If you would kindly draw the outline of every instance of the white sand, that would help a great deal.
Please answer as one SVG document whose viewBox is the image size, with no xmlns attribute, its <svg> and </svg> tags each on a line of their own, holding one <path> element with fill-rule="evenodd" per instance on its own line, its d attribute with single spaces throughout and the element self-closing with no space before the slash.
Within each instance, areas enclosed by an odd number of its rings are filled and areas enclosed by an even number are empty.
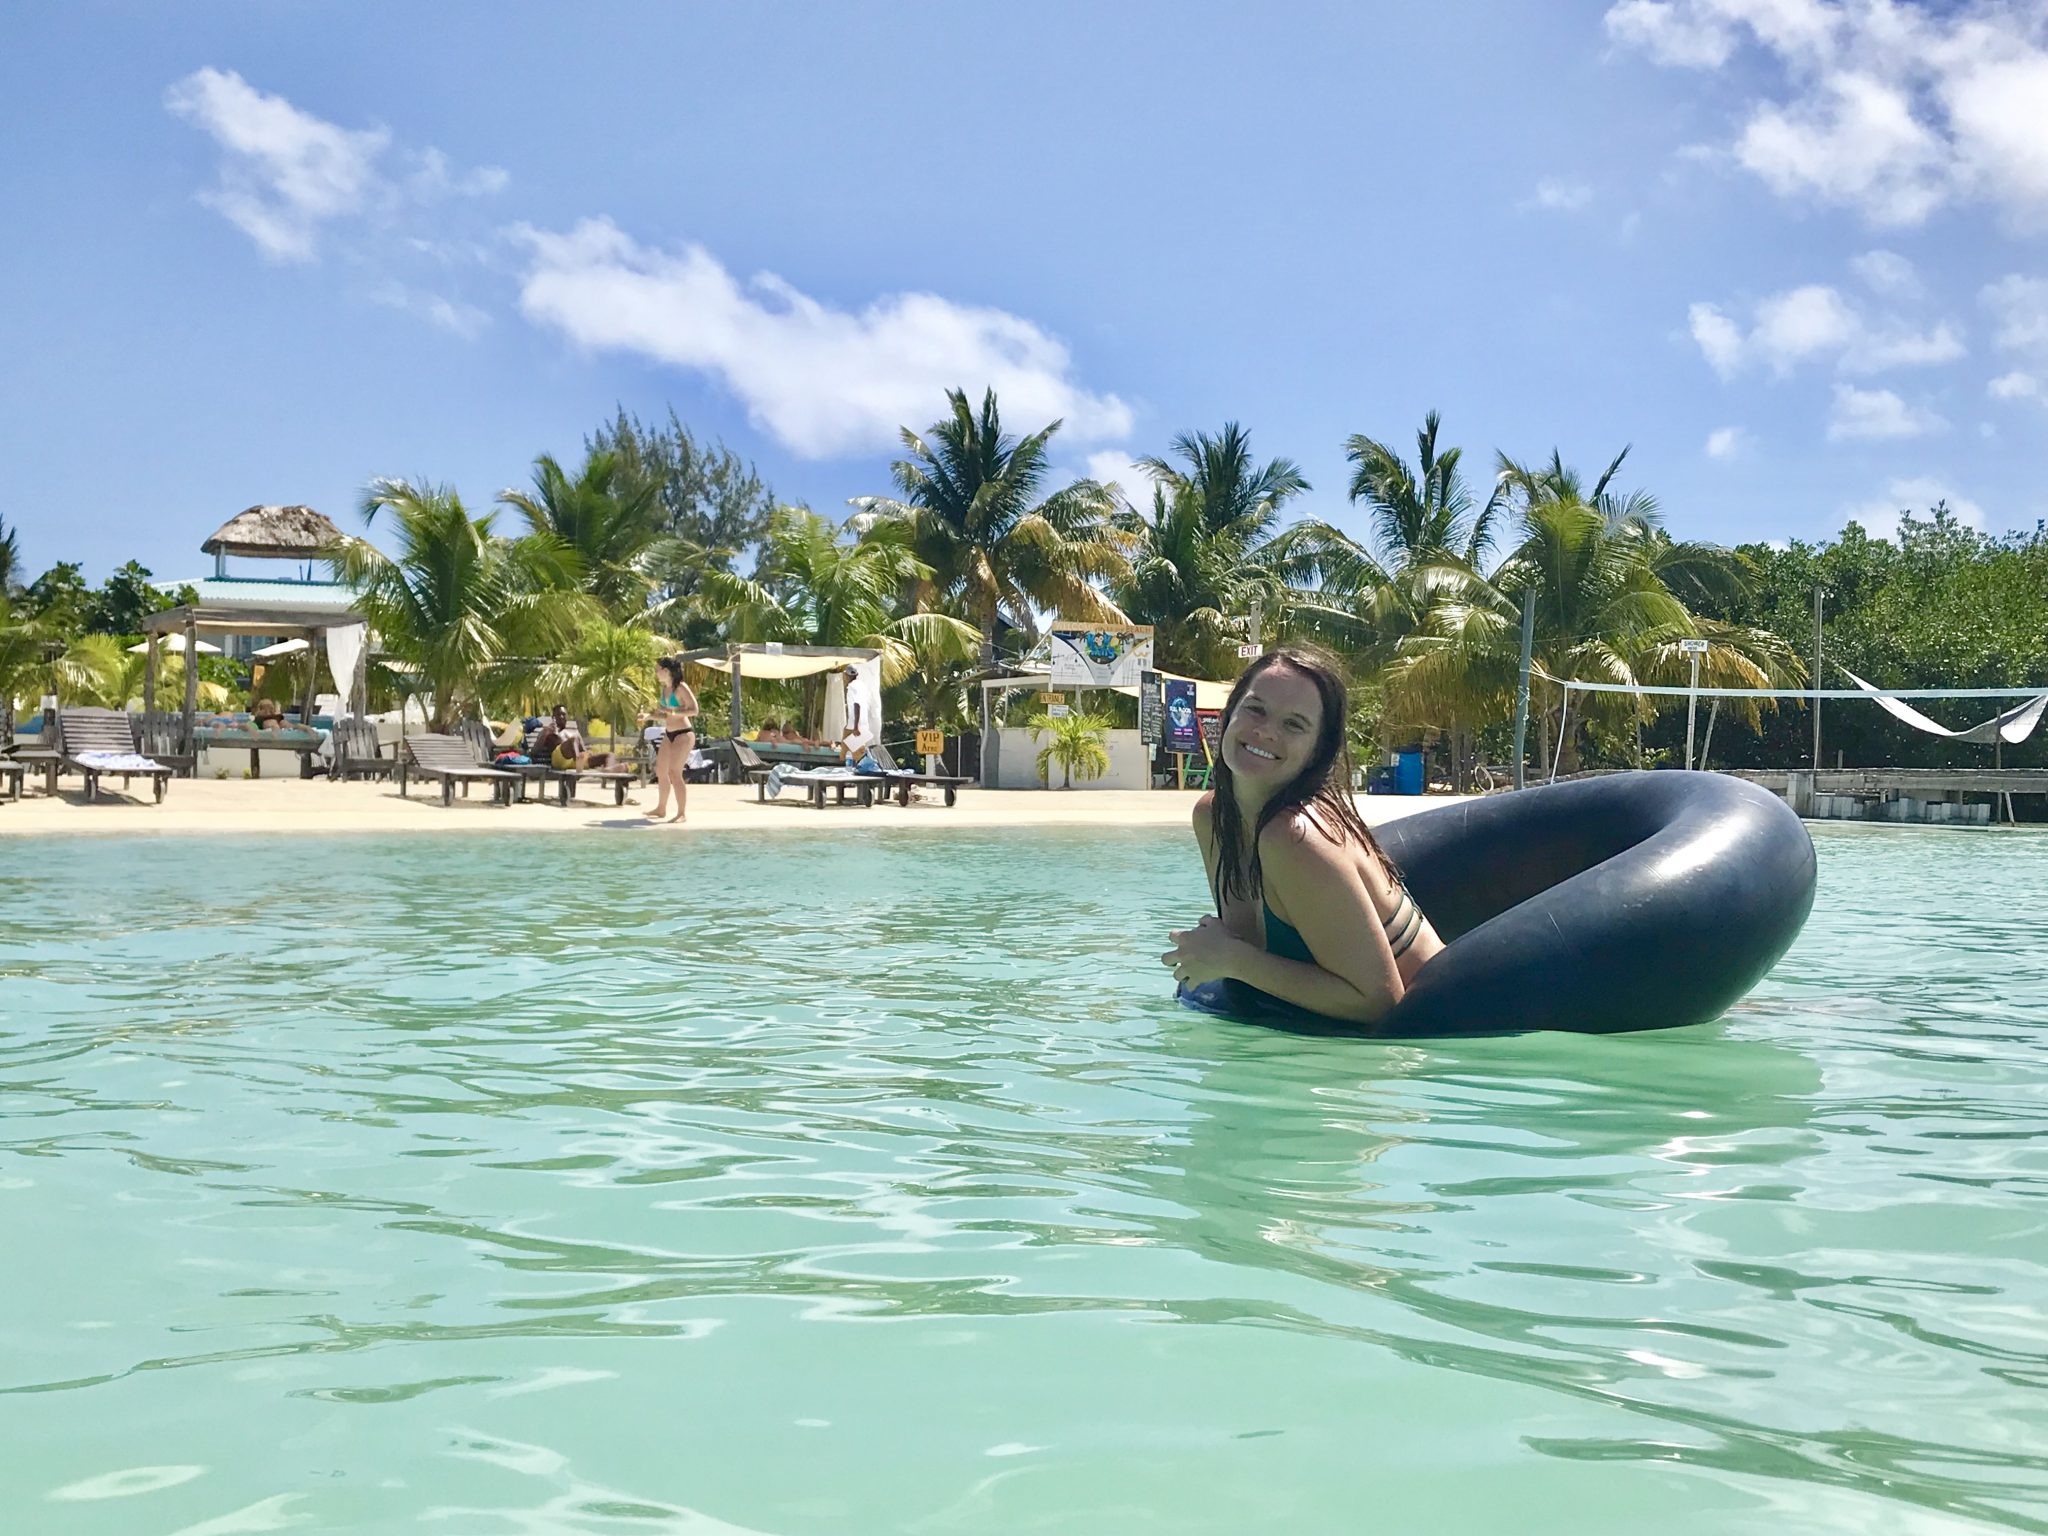
<svg viewBox="0 0 2048 1536">
<path fill-rule="evenodd" d="M 481 786 L 444 809 L 436 787 L 415 782 L 405 800 L 387 783 L 287 779 L 171 780 L 163 805 L 154 804 L 144 780 L 124 795 L 117 784 L 89 805 L 75 776 L 61 781 L 57 797 L 43 796 L 40 775 L 33 776 L 21 801 L 0 799 L 0 839 L 12 834 L 135 833 L 285 835 L 471 830 L 631 829 L 652 836 L 686 836 L 697 830 L 763 829 L 796 830 L 825 826 L 952 828 L 1012 826 L 1187 826 L 1196 791 L 1054 790 L 998 791 L 965 787 L 951 809 L 932 791 L 920 791 L 907 809 L 891 803 L 864 809 L 853 803 L 817 811 L 793 792 L 761 805 L 752 786 L 692 785 L 686 824 L 656 826 L 643 816 L 655 800 L 652 785 L 632 790 L 623 809 L 612 804 L 610 790 L 591 785 L 565 810 L 552 797 L 501 808 Z M 1357 797 L 1367 823 L 1378 823 L 1455 800 L 1439 797 Z"/>
</svg>

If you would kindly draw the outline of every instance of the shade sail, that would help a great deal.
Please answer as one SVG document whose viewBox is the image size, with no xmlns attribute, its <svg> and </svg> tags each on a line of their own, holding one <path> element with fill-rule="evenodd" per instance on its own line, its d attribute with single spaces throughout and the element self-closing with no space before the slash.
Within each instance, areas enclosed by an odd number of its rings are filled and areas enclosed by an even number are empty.
<svg viewBox="0 0 2048 1536">
<path fill-rule="evenodd" d="M 185 636 L 179 632 L 172 632 L 158 641 L 159 652 L 174 654 L 182 654 L 185 648 Z M 221 648 L 200 639 L 194 643 L 195 653 L 201 655 L 221 655 Z M 145 654 L 149 648 L 149 642 L 145 640 L 126 648 L 130 654 Z"/>
<path fill-rule="evenodd" d="M 870 647 L 786 647 L 771 651 L 760 645 L 748 645 L 737 650 L 741 678 L 757 680 L 785 680 L 834 671 L 856 663 L 876 659 L 880 652 Z M 732 659 L 723 646 L 685 653 L 682 658 L 688 665 L 730 676 Z"/>
</svg>

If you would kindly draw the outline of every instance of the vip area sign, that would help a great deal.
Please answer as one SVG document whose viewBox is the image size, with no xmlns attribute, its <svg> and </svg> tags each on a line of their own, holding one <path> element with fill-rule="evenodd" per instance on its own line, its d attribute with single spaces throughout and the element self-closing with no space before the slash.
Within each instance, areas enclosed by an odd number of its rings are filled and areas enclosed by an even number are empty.
<svg viewBox="0 0 2048 1536">
<path fill-rule="evenodd" d="M 1153 664 L 1153 630 L 1151 626 L 1082 624 L 1057 621 L 1050 628 L 1051 682 L 1055 687 L 1136 687 Z"/>
</svg>

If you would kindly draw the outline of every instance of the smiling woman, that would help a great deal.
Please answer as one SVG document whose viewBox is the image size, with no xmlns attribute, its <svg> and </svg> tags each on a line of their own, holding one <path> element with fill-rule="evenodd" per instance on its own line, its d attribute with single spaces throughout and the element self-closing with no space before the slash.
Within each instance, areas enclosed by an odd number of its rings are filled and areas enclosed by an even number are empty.
<svg viewBox="0 0 2048 1536">
<path fill-rule="evenodd" d="M 1184 987 L 1230 979 L 1325 1018 L 1370 1025 L 1391 1012 L 1423 966 L 1444 946 L 1351 801 L 1345 727 L 1349 708 L 1344 680 L 1330 659 L 1308 649 L 1284 647 L 1264 655 L 1241 675 L 1225 708 L 1213 790 L 1197 803 L 1194 819 L 1218 913 L 1171 937 L 1175 947 L 1162 957 Z"/>
</svg>

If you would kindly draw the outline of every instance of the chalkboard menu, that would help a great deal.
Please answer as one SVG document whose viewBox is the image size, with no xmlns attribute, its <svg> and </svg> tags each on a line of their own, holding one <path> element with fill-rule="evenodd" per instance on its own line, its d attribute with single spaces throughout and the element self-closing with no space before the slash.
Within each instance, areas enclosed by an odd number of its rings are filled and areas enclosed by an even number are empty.
<svg viewBox="0 0 2048 1536">
<path fill-rule="evenodd" d="M 1197 710 L 1197 719 L 1201 736 L 1212 762 L 1220 759 L 1222 738 L 1222 712 L 1214 710 Z"/>
<path fill-rule="evenodd" d="M 1155 746 L 1161 741 L 1163 732 L 1163 702 L 1160 689 L 1161 678 L 1157 672 L 1148 670 L 1141 674 L 1139 693 L 1139 723 L 1142 743 Z"/>
</svg>

